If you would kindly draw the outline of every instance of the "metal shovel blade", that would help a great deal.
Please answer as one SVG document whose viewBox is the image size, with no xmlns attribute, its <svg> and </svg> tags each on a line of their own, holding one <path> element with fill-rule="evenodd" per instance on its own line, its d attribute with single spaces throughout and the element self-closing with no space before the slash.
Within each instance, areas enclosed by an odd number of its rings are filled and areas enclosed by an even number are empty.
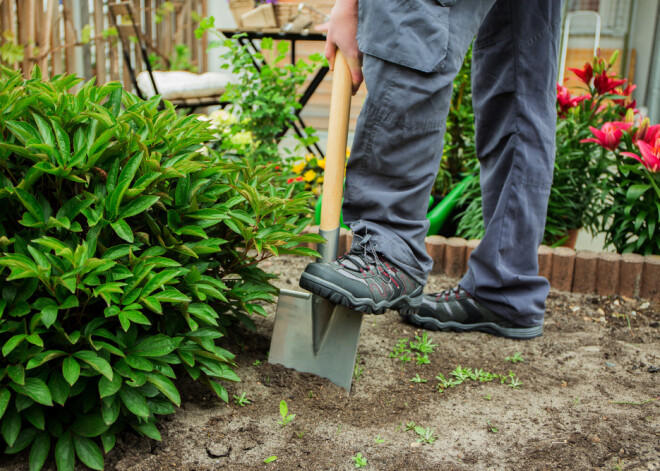
<svg viewBox="0 0 660 471">
<path fill-rule="evenodd" d="M 335 384 L 350 391 L 356 356 L 362 318 L 362 314 L 342 306 L 333 304 L 313 294 L 281 289 L 280 293 L 268 362 L 282 365 L 303 372 L 312 373 L 328 379 Z"/>
</svg>

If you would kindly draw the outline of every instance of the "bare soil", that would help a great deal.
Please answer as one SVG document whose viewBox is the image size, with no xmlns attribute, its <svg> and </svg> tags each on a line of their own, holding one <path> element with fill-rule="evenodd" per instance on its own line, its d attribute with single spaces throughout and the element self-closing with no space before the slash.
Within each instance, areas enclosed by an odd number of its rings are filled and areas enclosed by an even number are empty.
<svg viewBox="0 0 660 471">
<path fill-rule="evenodd" d="M 242 382 L 228 385 L 230 398 L 245 393 L 251 403 L 241 407 L 231 398 L 228 405 L 211 396 L 205 388 L 182 379 L 179 385 L 184 399 L 181 409 L 161 423 L 162 443 L 127 433 L 119 437 L 116 448 L 106 457 L 106 469 L 127 471 L 178 470 L 355 470 L 352 458 L 359 452 L 367 461 L 366 470 L 527 470 L 586 469 L 660 470 L 660 304 L 643 300 L 577 295 L 552 291 L 549 297 L 543 337 L 529 341 L 515 341 L 477 333 L 430 332 L 428 337 L 437 345 L 428 364 L 403 363 L 388 356 L 399 339 L 413 340 L 418 331 L 403 322 L 396 313 L 364 317 L 359 348 L 358 374 L 350 395 L 327 380 L 266 363 L 275 311 L 271 306 L 268 318 L 256 319 L 256 333 L 240 327 L 228 346 L 237 356 Z M 438 393 L 436 375 L 441 371 L 447 378 L 458 365 L 505 375 L 511 370 L 522 382 L 519 390 L 497 381 L 482 384 L 471 380 Z M 269 263 L 268 269 L 281 274 L 280 287 L 294 288 L 307 259 L 289 258 Z M 405 431 L 408 421 L 433 430 L 434 443 L 417 442 L 419 435 L 413 430 Z M 427 289 L 436 291 L 453 286 L 457 280 L 432 275 Z M 295 418 L 285 426 L 280 425 L 279 404 L 284 399 Z M 18 469 L 25 464 L 25 457 L 3 458 L 0 469 Z M 505 359 L 518 352 L 525 361 L 513 363 Z M 416 374 L 427 383 L 410 382 Z M 278 459 L 265 465 L 264 461 L 274 455 Z"/>
</svg>

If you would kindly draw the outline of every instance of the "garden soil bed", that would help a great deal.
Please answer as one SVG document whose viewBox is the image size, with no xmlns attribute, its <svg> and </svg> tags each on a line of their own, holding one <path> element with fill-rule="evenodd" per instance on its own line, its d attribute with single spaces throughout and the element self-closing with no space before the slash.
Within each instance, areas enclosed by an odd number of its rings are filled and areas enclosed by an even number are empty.
<svg viewBox="0 0 660 471">
<path fill-rule="evenodd" d="M 256 319 L 256 333 L 240 328 L 228 347 L 237 354 L 241 382 L 228 385 L 230 398 L 245 392 L 252 404 L 241 407 L 231 399 L 228 405 L 211 396 L 205 388 L 184 380 L 179 383 L 183 400 L 182 408 L 161 423 L 162 443 L 124 432 L 106 459 L 106 469 L 139 471 L 172 470 L 343 470 L 356 469 L 351 458 L 360 452 L 372 470 L 453 470 L 498 469 L 506 470 L 605 469 L 660 470 L 660 305 L 649 301 L 550 292 L 543 337 L 529 341 L 514 341 L 478 333 L 431 332 L 429 337 L 437 345 L 428 364 L 403 363 L 388 356 L 399 339 L 413 340 L 420 332 L 402 322 L 396 313 L 364 317 L 359 350 L 358 376 L 350 395 L 326 380 L 266 362 L 275 308 L 269 308 L 269 317 Z M 459 365 L 505 375 L 511 370 L 523 382 L 519 390 L 497 381 L 482 384 L 470 381 L 438 393 L 436 376 L 440 371 L 446 376 Z M 293 288 L 307 260 L 296 257 L 267 263 L 267 269 L 281 274 L 280 287 Z M 404 431 L 410 421 L 425 428 L 433 428 L 436 439 L 432 444 L 420 443 L 414 430 Z M 453 285 L 457 281 L 436 274 L 429 280 L 429 290 L 439 290 Z M 285 426 L 278 425 L 280 401 L 284 399 L 295 418 Z M 25 457 L 3 457 L 0 469 L 15 469 L 25 463 Z M 525 362 L 506 361 L 518 351 Z M 417 374 L 428 383 L 409 382 Z M 266 465 L 264 459 L 273 456 L 278 459 Z"/>
</svg>

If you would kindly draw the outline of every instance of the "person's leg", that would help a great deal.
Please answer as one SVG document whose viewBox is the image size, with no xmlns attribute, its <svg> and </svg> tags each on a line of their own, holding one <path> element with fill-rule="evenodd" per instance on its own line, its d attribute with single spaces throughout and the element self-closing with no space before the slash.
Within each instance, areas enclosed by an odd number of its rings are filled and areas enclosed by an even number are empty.
<svg viewBox="0 0 660 471">
<path fill-rule="evenodd" d="M 401 310 L 402 317 L 412 324 L 429 329 L 477 330 L 519 339 L 533 338 L 542 334 L 545 303 L 549 288 L 548 281 L 538 275 L 537 249 L 543 237 L 548 200 L 552 181 L 555 145 L 557 56 L 561 3 L 557 0 L 498 0 L 479 29 L 473 48 L 473 102 L 475 111 L 477 152 L 481 165 L 481 182 L 485 235 L 470 257 L 468 271 L 457 288 L 434 295 L 426 295 L 417 313 L 414 308 Z"/>
<path fill-rule="evenodd" d="M 388 17 L 405 16 L 405 12 L 382 13 L 388 2 L 377 0 L 360 0 L 363 26 L 358 36 L 364 56 L 364 75 L 368 93 L 357 127 L 347 170 L 343 210 L 344 220 L 358 236 L 368 234 L 378 250 L 421 283 L 425 283 L 433 263 L 426 252 L 424 239 L 428 230 L 427 210 L 430 195 L 438 170 L 443 150 L 443 137 L 455 77 L 478 27 L 494 0 L 459 0 L 455 1 L 413 0 L 399 3 L 404 5 L 417 3 L 429 9 L 429 13 L 417 10 L 418 15 L 405 19 Z M 398 43 L 387 45 L 388 36 L 398 35 L 401 41 L 413 41 L 413 32 L 417 32 L 423 43 L 402 48 Z M 431 34 L 430 45 L 426 29 L 445 30 L 445 36 Z M 431 67 L 439 56 L 442 60 L 429 72 L 419 71 Z M 385 56 L 385 47 L 391 48 L 389 58 Z M 355 237 L 354 244 L 360 243 L 360 237 Z M 407 21 L 411 31 L 406 29 Z"/>
<path fill-rule="evenodd" d="M 350 225 L 355 234 L 352 254 L 332 264 L 310 264 L 301 278 L 300 286 L 332 300 L 368 312 L 382 312 L 387 308 L 397 309 L 404 299 L 421 302 L 421 285 L 425 284 L 432 262 L 426 253 L 424 240 L 428 227 L 426 215 L 430 193 L 438 170 L 443 148 L 443 136 L 452 90 L 452 84 L 474 35 L 495 0 L 410 0 L 400 1 L 360 0 L 360 21 L 358 35 L 360 48 L 365 55 L 363 68 L 368 95 L 359 119 L 347 171 L 343 210 L 344 221 Z"/>
<path fill-rule="evenodd" d="M 549 195 L 552 182 L 555 149 L 557 57 L 560 28 L 561 2 L 557 0 L 498 0 L 491 10 L 478 31 L 473 50 L 473 102 L 475 111 L 477 152 L 481 165 L 481 182 L 485 236 L 470 257 L 468 272 L 458 285 L 501 317 L 521 326 L 536 326 L 542 324 L 549 284 L 545 278 L 538 276 L 538 249 L 543 237 Z"/>
</svg>

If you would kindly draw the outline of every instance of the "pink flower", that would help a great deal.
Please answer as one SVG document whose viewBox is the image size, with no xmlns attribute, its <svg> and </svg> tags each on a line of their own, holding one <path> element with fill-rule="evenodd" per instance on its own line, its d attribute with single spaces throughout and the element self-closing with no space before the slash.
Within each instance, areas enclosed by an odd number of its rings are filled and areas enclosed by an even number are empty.
<svg viewBox="0 0 660 471">
<path fill-rule="evenodd" d="M 610 92 L 616 88 L 622 85 L 626 82 L 626 79 L 616 79 L 612 77 L 608 76 L 606 70 L 604 72 L 595 76 L 594 81 L 594 86 L 598 93 L 602 95 Z"/>
<path fill-rule="evenodd" d="M 577 77 L 588 86 L 589 86 L 591 80 L 593 76 L 593 68 L 591 63 L 586 63 L 582 69 L 573 68 L 569 68 L 570 71 L 574 72 Z"/>
<path fill-rule="evenodd" d="M 633 141 L 637 142 L 641 140 L 650 145 L 655 142 L 657 138 L 660 138 L 660 124 L 658 124 L 651 126 L 648 117 L 642 121 L 642 122 L 636 131 L 633 136 Z"/>
<path fill-rule="evenodd" d="M 594 127 L 590 126 L 590 129 L 596 138 L 582 139 L 580 143 L 593 142 L 609 150 L 614 151 L 617 149 L 623 135 L 623 131 L 627 131 L 632 125 L 632 123 L 614 122 L 609 122 L 604 124 L 600 130 Z"/>
<path fill-rule="evenodd" d="M 641 154 L 641 158 L 636 154 L 629 152 L 623 152 L 621 154 L 635 159 L 642 163 L 650 172 L 660 172 L 660 137 L 656 139 L 656 140 L 653 146 L 641 140 L 636 142 Z"/>
<path fill-rule="evenodd" d="M 571 96 L 570 92 L 564 85 L 557 84 L 557 103 L 559 106 L 561 115 L 565 115 L 568 110 L 578 105 L 582 101 L 592 97 L 588 94 L 575 97 Z"/>
</svg>

